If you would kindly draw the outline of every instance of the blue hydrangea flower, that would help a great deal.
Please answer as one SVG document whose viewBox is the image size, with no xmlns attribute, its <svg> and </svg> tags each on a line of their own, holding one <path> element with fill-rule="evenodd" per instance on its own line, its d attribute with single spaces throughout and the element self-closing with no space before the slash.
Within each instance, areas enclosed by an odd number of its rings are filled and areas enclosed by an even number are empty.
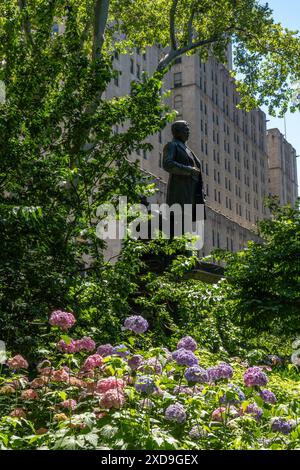
<svg viewBox="0 0 300 470">
<path fill-rule="evenodd" d="M 293 427 L 291 423 L 288 421 L 282 418 L 278 417 L 279 418 L 273 418 L 271 422 L 271 428 L 273 432 L 279 432 L 285 435 L 287 435 L 291 433 Z"/>
<path fill-rule="evenodd" d="M 183 348 L 181 348 L 172 353 L 172 357 L 179 365 L 188 366 L 193 366 L 198 364 L 198 360 L 197 358 L 192 351 L 187 350 Z"/>
<path fill-rule="evenodd" d="M 121 356 L 119 357 L 126 358 L 129 354 L 129 352 L 127 348 L 124 344 L 122 344 L 115 346 L 113 349 L 113 354 L 116 355 Z"/>
<path fill-rule="evenodd" d="M 275 395 L 272 391 L 265 389 L 263 390 L 261 390 L 260 393 L 261 398 L 263 399 L 265 403 L 271 404 L 275 404 L 277 401 L 277 399 Z"/>
<path fill-rule="evenodd" d="M 126 319 L 124 323 L 124 327 L 129 330 L 130 330 L 137 334 L 141 334 L 147 331 L 149 325 L 146 319 L 145 320 L 142 316 L 136 315 L 126 318 Z"/>
<path fill-rule="evenodd" d="M 113 354 L 114 348 L 111 344 L 103 344 L 105 345 L 100 345 L 97 349 L 97 354 L 101 355 L 103 357 L 109 356 Z"/>
<path fill-rule="evenodd" d="M 190 336 L 185 336 L 179 341 L 177 345 L 177 349 L 181 349 L 181 348 L 192 351 L 193 353 L 197 348 L 197 344 L 195 340 Z"/>
<path fill-rule="evenodd" d="M 165 418 L 169 421 L 177 422 L 177 423 L 181 424 L 185 422 L 186 420 L 186 413 L 184 407 L 180 404 L 178 402 L 167 407 L 165 411 Z"/>
<path fill-rule="evenodd" d="M 205 383 L 209 381 L 208 375 L 206 370 L 204 368 L 197 366 L 193 366 L 188 368 L 185 372 L 185 378 L 190 382 Z"/>
<path fill-rule="evenodd" d="M 152 393 L 157 390 L 157 388 L 154 381 L 151 377 L 145 376 L 139 376 L 135 384 L 135 388 L 138 392 L 147 394 L 147 395 Z"/>
<path fill-rule="evenodd" d="M 235 405 L 245 400 L 245 396 L 241 389 L 239 387 L 232 385 L 234 384 L 229 384 L 230 391 L 234 392 L 235 394 L 236 395 L 232 398 L 228 398 L 226 395 L 226 392 L 220 399 L 220 403 L 224 404 L 228 404 Z"/>
<path fill-rule="evenodd" d="M 221 379 L 228 379 L 232 378 L 233 374 L 233 369 L 229 364 L 225 363 L 221 363 L 215 367 L 211 367 L 207 369 L 208 376 L 210 382 L 214 382 Z"/>
</svg>

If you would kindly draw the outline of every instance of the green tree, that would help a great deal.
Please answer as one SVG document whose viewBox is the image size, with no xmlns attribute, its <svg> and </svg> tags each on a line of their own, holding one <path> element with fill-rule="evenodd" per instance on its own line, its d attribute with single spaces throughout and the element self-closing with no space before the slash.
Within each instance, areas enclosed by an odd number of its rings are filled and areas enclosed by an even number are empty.
<svg viewBox="0 0 300 470">
<path fill-rule="evenodd" d="M 237 253 L 220 253 L 219 258 L 226 261 L 226 273 L 229 281 L 224 285 L 224 295 L 231 312 L 232 322 L 252 328 L 253 335 L 258 331 L 269 331 L 273 333 L 295 335 L 299 330 L 300 300 L 300 226 L 299 199 L 295 209 L 289 206 L 281 207 L 275 197 L 268 200 L 268 205 L 273 218 L 261 221 L 258 225 L 261 237 L 265 240 L 261 243 L 249 242 L 247 249 Z"/>
<path fill-rule="evenodd" d="M 162 77 L 179 55 L 198 51 L 204 59 L 211 53 L 224 62 L 224 51 L 229 42 L 233 43 L 236 56 L 236 69 L 244 77 L 238 86 L 243 94 L 241 105 L 248 108 L 264 103 L 270 105 L 271 111 L 280 106 L 284 113 L 289 101 L 289 78 L 295 81 L 300 77 L 300 41 L 298 36 L 273 22 L 270 9 L 253 0 L 220 1 L 164 0 L 143 1 L 139 0 L 4 0 L 0 6 L 0 78 L 6 87 L 6 101 L 0 103 L 0 171 L 1 249 L 2 263 L 0 273 L 0 327 L 5 340 L 30 343 L 35 332 L 33 320 L 45 317 L 50 309 L 65 306 L 76 308 L 76 291 L 80 292 L 88 281 L 99 282 L 103 268 L 103 242 L 95 236 L 96 209 L 102 203 L 114 201 L 119 194 L 127 195 L 129 202 L 136 202 L 146 190 L 143 177 L 137 165 L 129 162 L 128 157 L 133 151 L 150 147 L 144 140 L 165 126 L 171 116 L 163 105 L 160 91 Z M 165 52 L 154 75 L 132 83 L 130 95 L 105 101 L 104 94 L 111 80 L 118 75 L 113 62 L 116 53 L 130 53 L 134 47 L 144 48 L 159 43 Z M 93 260 L 92 269 L 84 271 L 83 254 Z M 63 34 L 53 32 L 53 24 L 63 24 Z M 68 303 L 70 289 L 72 293 L 72 302 Z M 117 133 L 116 126 L 123 130 Z"/>
</svg>

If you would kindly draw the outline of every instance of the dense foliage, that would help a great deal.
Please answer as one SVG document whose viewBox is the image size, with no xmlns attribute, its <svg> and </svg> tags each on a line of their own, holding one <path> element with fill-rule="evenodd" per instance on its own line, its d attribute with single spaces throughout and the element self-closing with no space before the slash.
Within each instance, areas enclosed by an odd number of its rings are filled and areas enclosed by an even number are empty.
<svg viewBox="0 0 300 470">
<path fill-rule="evenodd" d="M 37 355 L 40 362 L 27 374 L 28 362 L 20 355 L 9 358 L 0 379 L 1 426 L 0 445 L 3 449 L 176 449 L 299 449 L 300 441 L 299 400 L 299 377 L 296 366 L 285 366 L 277 356 L 265 357 L 269 366 L 250 366 L 236 357 L 229 362 L 226 353 L 214 355 L 199 347 L 192 337 L 186 336 L 179 341 L 173 354 L 165 347 L 149 348 L 147 334 L 148 323 L 142 316 L 132 316 L 126 319 L 124 326 L 129 332 L 121 344 L 114 346 L 107 344 L 100 345 L 95 353 L 96 344 L 90 337 L 75 340 L 66 334 L 75 322 L 74 316 L 68 312 L 57 311 L 52 313 L 50 322 L 53 326 L 53 331 L 49 338 L 49 350 L 41 352 Z"/>
<path fill-rule="evenodd" d="M 0 102 L 0 224 L 2 239 L 2 264 L 0 272 L 0 325 L 3 339 L 22 348 L 28 347 L 37 336 L 35 322 L 43 321 L 51 309 L 68 304 L 70 290 L 75 298 L 82 295 L 82 281 L 97 285 L 102 281 L 103 261 L 103 243 L 95 235 L 96 211 L 100 204 L 114 201 L 119 194 L 127 196 L 129 203 L 138 201 L 146 191 L 143 177 L 136 164 L 129 163 L 128 158 L 133 151 L 147 147 L 146 137 L 160 130 L 171 117 L 163 106 L 160 91 L 162 77 L 177 57 L 186 52 L 199 52 L 204 61 L 210 49 L 221 62 L 225 60 L 224 51 L 231 40 L 236 47 L 235 70 L 242 73 L 243 81 L 239 86 L 243 96 L 241 105 L 247 108 L 263 103 L 285 110 L 290 97 L 289 83 L 299 78 L 299 37 L 273 21 L 270 9 L 253 0 L 201 2 L 186 0 L 117 1 L 113 0 L 59 0 L 6 0 L 0 4 L 0 80 L 5 84 L 5 99 Z M 114 59 L 121 53 L 131 53 L 136 46 L 142 49 L 159 43 L 164 53 L 153 77 L 144 76 L 132 83 L 130 95 L 117 99 L 103 100 L 110 81 L 117 78 Z M 86 260 L 93 260 L 93 268 L 87 269 Z M 61 31 L 53 30 L 53 25 L 60 25 Z"/>
</svg>

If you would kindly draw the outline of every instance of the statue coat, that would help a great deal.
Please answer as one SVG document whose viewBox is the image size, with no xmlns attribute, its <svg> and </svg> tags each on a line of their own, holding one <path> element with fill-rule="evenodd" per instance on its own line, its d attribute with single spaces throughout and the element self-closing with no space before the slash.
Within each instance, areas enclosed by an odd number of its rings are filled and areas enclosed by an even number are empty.
<svg viewBox="0 0 300 470">
<path fill-rule="evenodd" d="M 167 198 L 166 202 L 170 207 L 172 204 L 179 203 L 183 209 L 184 204 L 192 204 L 193 208 L 193 220 L 196 220 L 196 204 L 205 204 L 205 195 L 203 191 L 203 183 L 201 171 L 201 163 L 194 153 L 181 141 L 177 139 L 174 139 L 165 145 L 163 153 L 163 168 L 169 173 L 169 177 L 167 191 Z M 193 170 L 194 164 L 200 171 L 199 175 L 194 175 Z M 206 218 L 204 208 L 204 219 Z"/>
</svg>

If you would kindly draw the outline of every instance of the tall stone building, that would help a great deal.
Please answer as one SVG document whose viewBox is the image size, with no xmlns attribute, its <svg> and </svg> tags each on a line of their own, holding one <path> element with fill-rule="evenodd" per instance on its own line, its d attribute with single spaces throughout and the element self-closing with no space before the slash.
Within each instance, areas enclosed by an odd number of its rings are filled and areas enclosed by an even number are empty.
<svg viewBox="0 0 300 470">
<path fill-rule="evenodd" d="M 298 194 L 296 150 L 287 141 L 282 133 L 277 129 L 269 129 L 267 132 L 267 140 L 269 176 L 269 194 L 278 196 L 281 204 L 294 204 Z"/>
<path fill-rule="evenodd" d="M 201 62 L 199 55 L 187 56 L 178 59 L 164 79 L 164 90 L 171 90 L 169 105 L 177 111 L 177 118 L 186 120 L 190 123 L 191 133 L 188 144 L 198 156 L 201 161 L 205 191 L 207 196 L 207 219 L 205 223 L 204 246 L 201 255 L 208 255 L 212 249 L 219 247 L 235 251 L 243 248 L 249 240 L 258 240 L 254 226 L 258 220 L 267 216 L 263 198 L 269 195 L 268 178 L 273 181 L 273 174 L 268 172 L 268 162 L 266 132 L 266 116 L 259 108 L 247 113 L 237 108 L 240 98 L 233 80 L 228 71 L 231 65 L 231 51 L 228 49 L 228 68 L 219 63 L 215 58 L 211 57 L 205 62 Z M 154 47 L 141 54 L 138 49 L 132 56 L 116 56 L 115 66 L 122 73 L 110 85 L 106 97 L 121 96 L 129 92 L 131 80 L 141 79 L 143 71 L 152 74 L 163 52 L 159 48 Z M 153 145 L 153 150 L 131 156 L 140 161 L 141 168 L 152 175 L 159 191 L 152 201 L 161 203 L 165 201 L 168 175 L 162 168 L 163 146 L 172 138 L 169 125 L 162 132 L 146 140 Z M 296 182 L 296 172 L 294 162 L 290 174 L 290 180 Z M 283 186 L 283 181 L 277 183 Z M 287 178 L 284 183 L 286 189 Z"/>
</svg>

